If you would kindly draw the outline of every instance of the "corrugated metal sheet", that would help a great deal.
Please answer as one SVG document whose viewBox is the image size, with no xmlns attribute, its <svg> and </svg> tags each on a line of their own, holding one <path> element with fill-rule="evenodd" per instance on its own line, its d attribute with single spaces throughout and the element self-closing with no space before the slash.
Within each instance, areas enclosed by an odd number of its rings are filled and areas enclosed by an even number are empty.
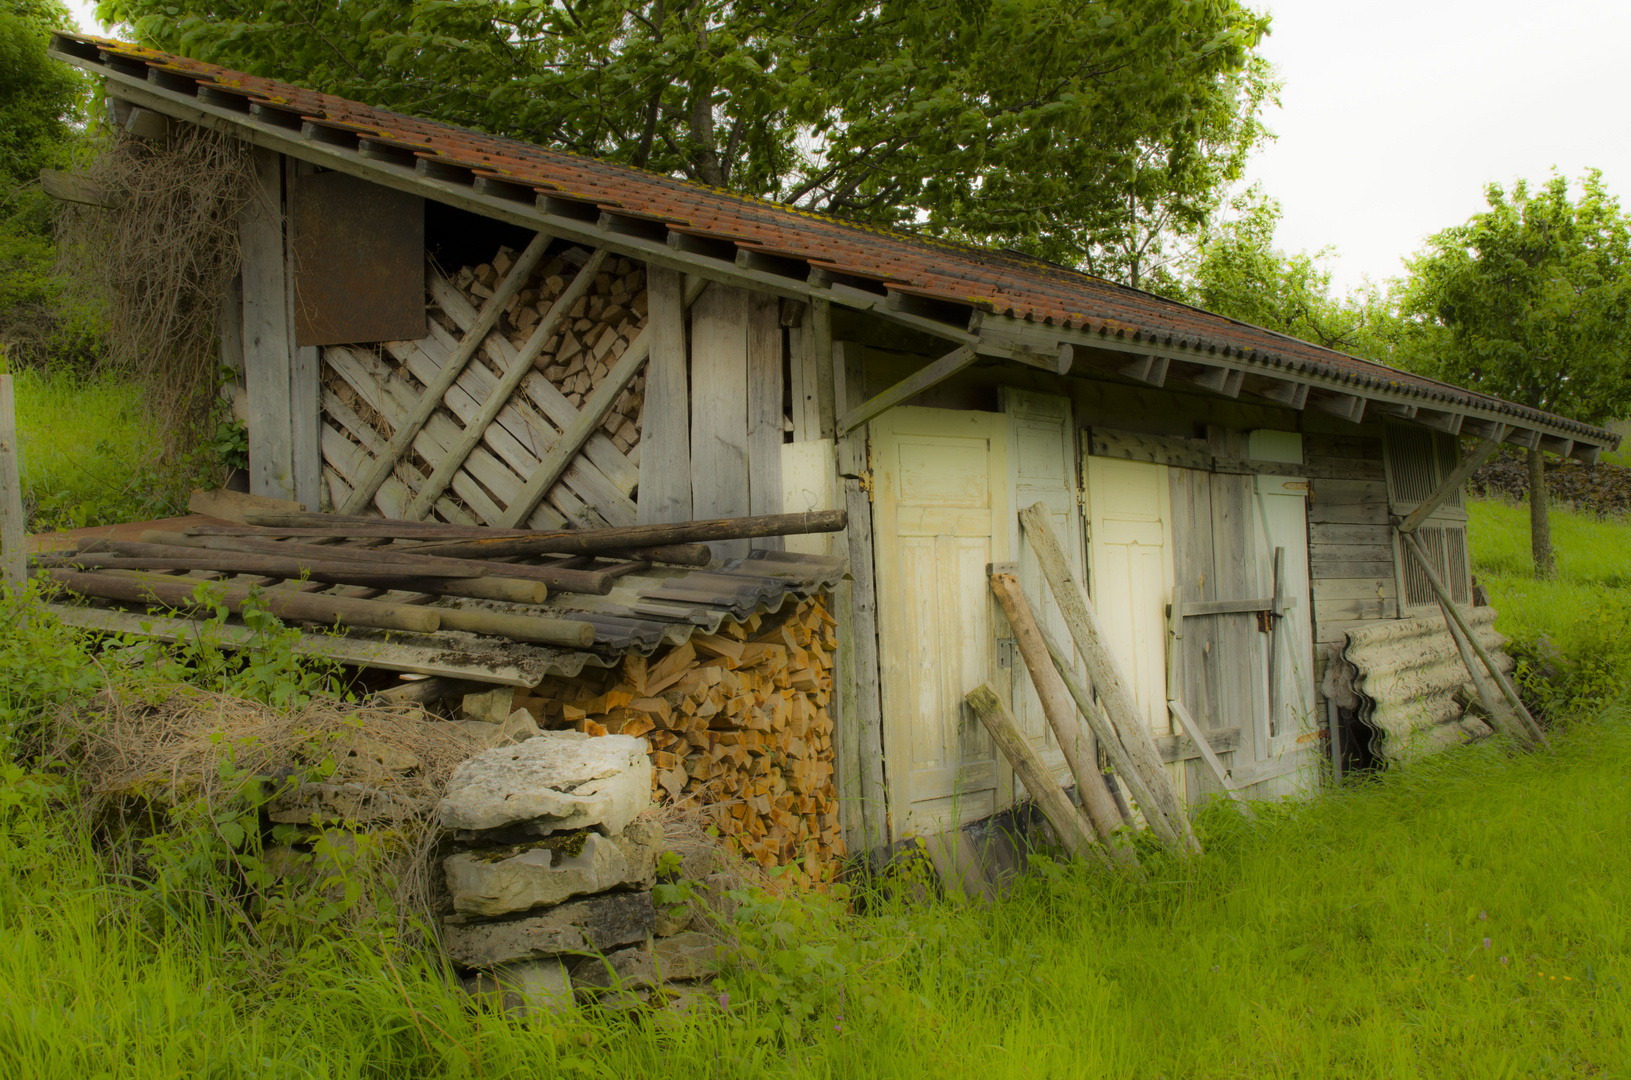
<svg viewBox="0 0 1631 1080">
<path fill-rule="evenodd" d="M 1275 371 L 1332 377 L 1355 388 L 1402 393 L 1425 403 L 1474 408 L 1549 426 L 1604 446 L 1617 446 L 1619 437 L 1592 426 L 1393 369 L 1026 256 L 849 222 L 664 176 L 401 114 L 147 48 L 81 34 L 56 33 L 53 42 L 58 54 L 86 67 L 150 81 L 153 93 L 195 96 L 205 86 L 216 99 L 241 101 L 240 111 L 211 104 L 210 111 L 225 122 L 249 126 L 276 120 L 284 129 L 302 129 L 329 148 L 348 147 L 362 167 L 394 169 L 369 157 L 363 150 L 430 163 L 465 177 L 497 182 L 524 195 L 544 195 L 592 213 L 607 211 L 732 251 L 804 263 L 806 269 L 851 278 L 878 296 L 936 301 L 1028 321 L 1081 329 L 1117 340 L 1205 350 Z"/>
<path fill-rule="evenodd" d="M 1340 702 L 1348 690 L 1358 705 L 1358 717 L 1376 731 L 1373 751 L 1383 760 L 1402 761 L 1427 751 L 1491 732 L 1482 719 L 1466 715 L 1456 696 L 1470 678 L 1441 614 L 1414 618 L 1371 622 L 1348 632 L 1346 645 L 1327 673 L 1328 693 L 1335 693 Z M 1467 618 L 1478 639 L 1508 674 L 1516 667 L 1514 661 L 1500 650 L 1506 639 L 1495 631 L 1496 610 L 1488 606 L 1467 609 Z"/>
</svg>

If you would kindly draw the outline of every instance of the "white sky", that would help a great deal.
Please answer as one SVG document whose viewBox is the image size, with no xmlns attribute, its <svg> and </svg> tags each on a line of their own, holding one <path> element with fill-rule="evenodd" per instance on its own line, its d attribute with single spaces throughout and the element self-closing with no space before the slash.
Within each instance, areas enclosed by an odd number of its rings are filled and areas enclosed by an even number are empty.
<svg viewBox="0 0 1631 1080">
<path fill-rule="evenodd" d="M 1268 117 L 1279 138 L 1258 154 L 1248 174 L 1285 208 L 1277 243 L 1291 251 L 1335 247 L 1334 276 L 1339 290 L 1401 274 L 1401 261 L 1438 229 L 1463 221 L 1483 206 L 1483 187 L 1490 180 L 1544 179 L 1555 165 L 1573 179 L 1589 166 L 1602 167 L 1610 189 L 1631 203 L 1631 143 L 1620 115 L 1626 90 L 1626 46 L 1631 43 L 1631 4 L 1616 0 L 1367 0 L 1260 0 L 1274 15 L 1274 31 L 1263 49 L 1283 77 L 1282 106 Z M 96 31 L 92 1 L 69 0 L 80 26 Z"/>
</svg>

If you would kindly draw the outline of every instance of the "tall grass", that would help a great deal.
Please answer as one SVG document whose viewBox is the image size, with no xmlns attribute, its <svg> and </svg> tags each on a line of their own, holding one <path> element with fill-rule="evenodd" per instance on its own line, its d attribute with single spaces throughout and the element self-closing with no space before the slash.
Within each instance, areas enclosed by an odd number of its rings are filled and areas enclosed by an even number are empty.
<svg viewBox="0 0 1631 1080">
<path fill-rule="evenodd" d="M 142 519 L 177 512 L 173 474 L 180 462 L 165 459 L 159 432 L 141 404 L 139 387 L 127 380 L 109 376 L 84 375 L 64 369 L 46 371 L 25 368 L 14 376 L 24 495 L 37 531 Z"/>
</svg>

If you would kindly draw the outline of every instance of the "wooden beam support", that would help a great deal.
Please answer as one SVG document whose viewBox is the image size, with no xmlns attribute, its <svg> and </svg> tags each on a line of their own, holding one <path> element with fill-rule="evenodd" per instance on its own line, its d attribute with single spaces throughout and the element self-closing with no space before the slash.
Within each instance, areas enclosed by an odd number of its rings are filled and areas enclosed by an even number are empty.
<svg viewBox="0 0 1631 1080">
<path fill-rule="evenodd" d="M 1186 364 L 1186 369 L 1175 376 L 1181 380 L 1230 398 L 1237 398 L 1243 386 L 1244 373 L 1236 369 L 1219 366 L 1206 366 L 1195 364 Z"/>
<path fill-rule="evenodd" d="M 976 361 L 978 355 L 972 345 L 964 345 L 947 354 L 846 413 L 838 424 L 839 434 L 845 434 L 890 408 L 896 406 L 965 369 Z"/>
<path fill-rule="evenodd" d="M 699 518 L 735 518 L 749 514 L 748 407 L 747 367 L 749 291 L 718 284 L 708 289 L 692 310 L 690 321 L 690 416 L 692 511 Z M 748 539 L 726 541 L 713 548 L 717 557 L 727 559 L 746 555 L 751 548 Z"/>
<path fill-rule="evenodd" d="M 1546 452 L 1551 453 L 1561 458 L 1566 458 L 1572 455 L 1574 440 L 1567 438 L 1548 436 L 1543 436 L 1540 442 L 1540 449 Z"/>
<path fill-rule="evenodd" d="M 1497 440 L 1483 439 L 1460 462 L 1429 497 L 1421 502 L 1397 527 L 1401 534 L 1408 535 L 1417 530 L 1429 517 L 1464 485 L 1470 476 L 1498 451 L 1500 444 Z"/>
<path fill-rule="evenodd" d="M 1133 380 L 1158 388 L 1164 385 L 1170 364 L 1169 358 L 1147 353 L 1117 368 L 1117 373 Z"/>
<path fill-rule="evenodd" d="M 587 292 L 610 253 L 603 249 L 595 252 L 539 322 L 479 410 L 465 425 L 457 444 L 449 448 L 420 489 L 406 516 L 414 520 L 423 520 L 487 433 L 488 429 L 533 368 L 533 362 L 562 323 L 575 303 Z M 520 527 L 604 417 L 604 412 L 582 431 L 591 401 L 613 381 L 607 376 L 573 423 L 551 447 L 539 467 L 531 473 L 519 496 L 505 509 L 504 515 L 496 525 L 509 528 Z M 576 439 L 563 459 L 557 452 L 566 447 L 568 434 Z M 635 348 L 632 344 L 617 367 L 620 372 Z M 607 408 L 622 388 L 621 384 L 606 403 Z M 535 497 L 531 497 L 535 484 L 541 486 Z M 546 465 L 554 475 L 544 476 Z"/>
<path fill-rule="evenodd" d="M 1180 700 L 1174 699 L 1168 701 L 1169 712 L 1178 720 L 1223 791 L 1239 806 L 1248 817 L 1256 818 L 1246 796 L 1236 788 L 1227 770 L 1211 746 L 1207 733 L 1190 714 Z"/>
<path fill-rule="evenodd" d="M 685 328 L 686 282 L 681 273 L 661 266 L 648 266 L 648 323 L 641 337 L 650 337 L 650 354 L 643 411 L 637 519 L 640 524 L 686 521 L 692 518 L 692 496 L 689 425 L 689 394 Z"/>
<path fill-rule="evenodd" d="M 994 742 L 1052 827 L 1061 844 L 1073 855 L 1106 864 L 1108 857 L 1050 772 L 1038 756 L 1006 707 L 989 684 L 982 684 L 965 694 L 965 701 L 989 732 Z"/>
<path fill-rule="evenodd" d="M 1300 411 L 1306 407 L 1310 388 L 1309 384 L 1275 379 L 1271 379 L 1256 392 L 1261 396 L 1284 406 Z"/>
<path fill-rule="evenodd" d="M 784 512 L 781 463 L 783 440 L 783 332 L 780 319 L 780 300 L 765 293 L 751 293 L 748 300 L 746 385 L 747 397 L 748 511 L 753 516 Z M 755 549 L 784 550 L 782 537 L 765 537 L 751 541 Z"/>
<path fill-rule="evenodd" d="M 1595 466 L 1600 460 L 1603 448 L 1597 445 L 1584 443 L 1576 441 L 1570 456 L 1588 466 Z"/>
<path fill-rule="evenodd" d="M 1369 399 L 1367 407 L 1369 411 L 1386 416 L 1407 420 L 1414 420 L 1419 412 L 1418 407 L 1414 405 L 1390 401 L 1374 399 Z"/>
<path fill-rule="evenodd" d="M 1539 447 L 1542 434 L 1539 430 L 1519 428 L 1514 427 L 1508 430 L 1504 438 L 1504 442 L 1527 449 L 1534 449 Z"/>
<path fill-rule="evenodd" d="M 370 507 L 375 494 L 424 426 L 497 323 L 510 301 L 520 290 L 547 250 L 553 238 L 540 230 L 533 238 L 492 296 L 482 307 L 475 322 L 461 338 L 457 348 L 416 402 L 413 410 L 395 430 L 384 451 L 374 458 L 341 508 L 340 513 L 357 514 Z"/>
<path fill-rule="evenodd" d="M 1424 408 L 1418 408 L 1414 423 L 1436 430 L 1455 435 L 1461 432 L 1465 418 L 1464 414 Z"/>
<path fill-rule="evenodd" d="M 1335 391 L 1322 391 L 1319 397 L 1309 396 L 1308 406 L 1355 424 L 1362 422 L 1367 402 L 1366 398 L 1357 395 Z"/>
</svg>

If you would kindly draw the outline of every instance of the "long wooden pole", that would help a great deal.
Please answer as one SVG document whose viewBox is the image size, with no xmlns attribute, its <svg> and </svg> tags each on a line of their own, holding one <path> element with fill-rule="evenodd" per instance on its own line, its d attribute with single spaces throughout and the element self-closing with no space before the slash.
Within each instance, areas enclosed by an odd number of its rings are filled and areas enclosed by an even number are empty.
<svg viewBox="0 0 1631 1080">
<path fill-rule="evenodd" d="M 588 554 L 653 546 L 769 536 L 841 531 L 846 526 L 847 514 L 843 509 L 802 513 L 640 525 L 591 530 L 564 530 L 534 533 L 527 536 L 426 543 L 415 549 L 419 553 L 468 558 L 482 558 L 542 554 Z"/>
<path fill-rule="evenodd" d="M 17 432 L 15 418 L 13 376 L 0 373 L 0 579 L 13 588 L 21 588 L 27 579 L 27 555 L 26 522 L 23 509 Z"/>
<path fill-rule="evenodd" d="M 1007 760 L 1067 850 L 1084 859 L 1090 858 L 1107 865 L 1109 858 L 1096 841 L 1091 831 L 1037 755 L 1000 699 L 988 684 L 983 684 L 965 694 L 965 700 L 990 733 L 995 744 Z"/>
<path fill-rule="evenodd" d="M 1078 709 L 1110 757 L 1117 774 L 1128 786 L 1148 825 L 1163 842 L 1180 847 L 1179 833 L 1151 794 L 1145 779 L 1098 704 L 1093 700 L 1090 688 L 1078 679 L 1071 666 L 1071 659 L 1056 642 L 1046 628 L 1038 626 L 1039 630 L 1055 667 Z"/>
<path fill-rule="evenodd" d="M 1498 690 L 1481 670 L 1481 666 L 1467 641 L 1462 635 L 1459 625 L 1441 598 L 1439 603 L 1449 632 L 1480 702 L 1495 727 L 1527 747 L 1533 747 L 1534 741 L 1528 729 L 1513 712 Z"/>
<path fill-rule="evenodd" d="M 1446 613 L 1456 624 L 1469 645 L 1534 741 L 1549 747 L 1549 740 L 1529 712 L 1514 688 L 1478 639 L 1437 573 L 1415 534 L 1400 532 L 1401 540 L 1414 556 Z"/>
<path fill-rule="evenodd" d="M 1017 575 L 1005 573 L 991 574 L 990 586 L 1009 621 L 1020 653 L 1031 676 L 1031 681 L 1075 784 L 1082 806 L 1099 837 L 1109 836 L 1121 824 L 1120 815 L 1097 767 L 1096 752 L 1091 736 L 1077 719 L 1074 704 L 1041 639 L 1039 627 L 1022 591 Z"/>
<path fill-rule="evenodd" d="M 1201 850 L 1157 753 L 1147 725 L 1142 719 L 1128 681 L 1122 676 L 1119 663 L 1106 647 L 1092 605 L 1070 569 L 1052 527 L 1051 512 L 1045 503 L 1039 502 L 1021 512 L 1020 517 L 1025 533 L 1093 683 L 1116 733 L 1144 775 L 1154 803 L 1170 819 L 1189 850 Z"/>
</svg>

